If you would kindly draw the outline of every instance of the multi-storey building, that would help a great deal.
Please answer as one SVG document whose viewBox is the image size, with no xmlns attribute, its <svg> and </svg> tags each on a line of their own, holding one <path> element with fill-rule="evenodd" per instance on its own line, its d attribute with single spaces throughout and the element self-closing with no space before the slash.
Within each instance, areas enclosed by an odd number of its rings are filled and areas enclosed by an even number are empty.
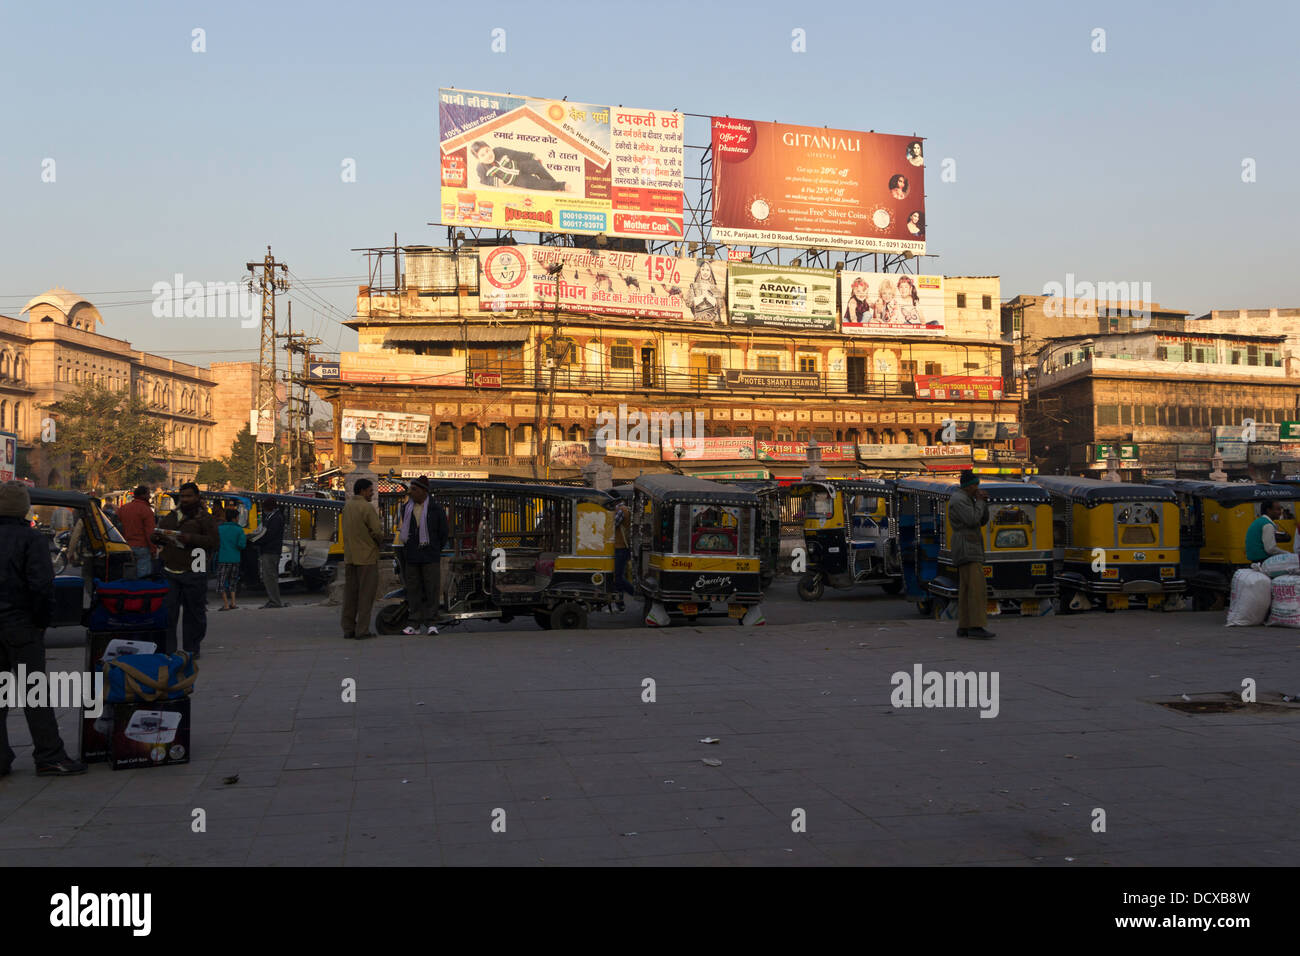
<svg viewBox="0 0 1300 956">
<path fill-rule="evenodd" d="M 686 323 L 557 309 L 485 311 L 479 300 L 477 251 L 407 247 L 400 282 L 362 287 L 357 302 L 358 349 L 342 353 L 338 385 L 313 387 L 334 405 L 335 438 L 340 460 L 347 457 L 350 421 L 382 412 L 389 422 L 376 435 L 376 471 L 474 471 L 507 476 L 576 475 L 583 443 L 620 411 L 660 412 L 702 425 L 705 436 L 787 444 L 768 457 L 797 469 L 801 443 L 858 443 L 888 458 L 922 456 L 945 440 L 945 421 L 957 422 L 959 439 L 982 447 L 984 461 L 1011 456 L 1019 419 L 1019 397 L 1003 391 L 998 276 L 945 278 L 944 334 L 878 337 L 811 331 Z M 625 458 L 609 453 L 617 475 L 666 466 L 657 461 Z M 916 446 L 907 452 L 880 446 Z"/>
<path fill-rule="evenodd" d="M 19 313 L 26 319 L 0 316 L 0 429 L 17 432 L 30 477 L 43 486 L 64 487 L 68 465 L 49 455 L 41 437 L 46 408 L 90 382 L 114 389 L 133 391 L 148 407 L 150 415 L 162 421 L 166 436 L 166 452 L 157 459 L 174 483 L 194 477 L 199 463 L 212 456 L 212 380 L 202 368 L 133 349 L 129 342 L 102 335 L 96 330 L 103 319 L 97 309 L 82 297 L 63 289 L 54 289 L 29 301 Z"/>
<path fill-rule="evenodd" d="M 1218 465 L 1231 476 L 1267 476 L 1300 457 L 1300 444 L 1281 441 L 1280 424 L 1300 418 L 1300 379 L 1287 376 L 1286 336 L 1151 330 L 1126 333 L 1072 336 L 1050 339 L 1038 354 L 1036 382 L 1027 406 L 1026 424 L 1036 459 L 1043 471 L 1075 474 L 1106 468 L 1110 456 L 1118 457 L 1124 476 L 1183 475 L 1205 477 Z"/>
<path fill-rule="evenodd" d="M 1259 335 L 1282 335 L 1286 337 L 1287 363 L 1287 375 L 1300 377 L 1300 308 L 1284 308 L 1272 307 L 1264 309 L 1249 309 L 1215 310 L 1187 321 L 1187 331 L 1222 333 L 1245 333 Z"/>
</svg>

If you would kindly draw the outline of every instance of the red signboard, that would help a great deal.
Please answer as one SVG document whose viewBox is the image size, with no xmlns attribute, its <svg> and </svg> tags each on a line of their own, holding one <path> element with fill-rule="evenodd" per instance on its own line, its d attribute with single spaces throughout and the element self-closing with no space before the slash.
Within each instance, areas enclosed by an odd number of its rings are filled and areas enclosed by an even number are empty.
<svg viewBox="0 0 1300 956">
<path fill-rule="evenodd" d="M 1003 396 L 1003 381 L 1002 377 L 984 376 L 944 376 L 916 375 L 915 379 L 916 387 L 916 398 L 921 399 L 946 400 L 1000 400 Z"/>
<path fill-rule="evenodd" d="M 756 440 L 757 458 L 762 461 L 791 462 L 806 462 L 809 443 L 805 442 L 777 441 L 760 440 Z M 819 443 L 822 462 L 853 462 L 857 461 L 856 446 L 852 443 Z"/>
<path fill-rule="evenodd" d="M 479 388 L 494 388 L 498 389 L 502 387 L 502 377 L 500 372 L 491 371 L 493 372 L 473 372 L 471 375 L 471 386 Z"/>
</svg>

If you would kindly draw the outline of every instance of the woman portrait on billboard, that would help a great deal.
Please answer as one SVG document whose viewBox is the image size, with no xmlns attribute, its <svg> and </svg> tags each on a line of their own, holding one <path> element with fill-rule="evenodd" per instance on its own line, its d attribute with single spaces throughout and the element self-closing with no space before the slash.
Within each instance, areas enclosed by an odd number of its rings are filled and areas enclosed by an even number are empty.
<svg viewBox="0 0 1300 956">
<path fill-rule="evenodd" d="M 843 327 L 849 328 L 853 327 L 860 328 L 873 319 L 873 311 L 870 301 L 870 292 L 869 285 L 865 279 L 857 277 L 852 282 L 850 295 L 843 316 Z"/>
<path fill-rule="evenodd" d="M 911 165 L 918 167 L 923 166 L 924 162 L 922 151 L 922 145 L 920 141 L 914 140 L 909 143 L 906 150 L 906 158 Z"/>
<path fill-rule="evenodd" d="M 721 318 L 720 304 L 722 297 L 713 270 L 712 261 L 700 260 L 697 265 L 697 273 L 688 290 L 687 304 L 695 321 L 716 322 Z"/>
<path fill-rule="evenodd" d="M 906 227 L 910 235 L 923 238 L 925 229 L 923 212 L 915 209 L 909 216 L 906 223 Z"/>
<path fill-rule="evenodd" d="M 898 278 L 897 285 L 899 304 L 898 315 L 903 325 L 923 325 L 923 320 L 919 310 L 919 299 L 914 280 L 910 277 L 905 275 Z"/>
<path fill-rule="evenodd" d="M 895 174 L 889 178 L 888 188 L 892 197 L 900 200 L 905 198 L 909 189 L 909 183 L 906 176 L 899 174 Z"/>
</svg>

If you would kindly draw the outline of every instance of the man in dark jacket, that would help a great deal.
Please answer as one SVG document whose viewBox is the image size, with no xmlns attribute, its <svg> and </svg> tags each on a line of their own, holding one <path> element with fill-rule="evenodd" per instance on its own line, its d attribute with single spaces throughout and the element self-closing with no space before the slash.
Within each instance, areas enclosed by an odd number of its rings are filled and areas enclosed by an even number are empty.
<svg viewBox="0 0 1300 956">
<path fill-rule="evenodd" d="M 8 672 L 16 677 L 19 667 L 24 667 L 27 675 L 45 671 L 44 631 L 51 621 L 55 602 L 54 577 L 48 540 L 26 522 L 31 503 L 26 487 L 15 480 L 0 485 L 0 672 Z M 84 764 L 69 758 L 59 734 L 56 716 L 49 706 L 33 707 L 26 700 L 23 709 L 34 746 L 34 757 L 38 775 L 71 775 L 87 772 Z M 0 701 L 0 777 L 9 774 L 16 755 L 9 745 L 6 724 L 9 708 Z"/>
<path fill-rule="evenodd" d="M 979 478 L 969 469 L 961 473 L 960 490 L 953 494 L 948 503 L 948 518 L 953 534 L 950 550 L 953 565 L 957 568 L 959 580 L 957 636 L 988 639 L 996 636 L 983 627 L 987 622 L 987 589 L 984 573 L 983 527 L 990 521 L 986 495 L 979 487 Z"/>
<path fill-rule="evenodd" d="M 267 601 L 260 608 L 281 608 L 285 607 L 280 595 L 279 584 L 279 567 L 281 559 L 285 524 L 285 518 L 278 502 L 273 498 L 266 498 L 262 506 L 261 523 L 265 530 L 257 540 L 260 576 L 267 595 Z"/>
<path fill-rule="evenodd" d="M 408 491 L 408 500 L 399 511 L 399 536 L 396 546 L 402 555 L 404 583 L 410 622 L 403 632 L 409 635 L 421 634 L 436 635 L 439 631 L 434 623 L 439 615 L 441 553 L 449 535 L 445 510 L 429 497 L 429 479 L 422 475 L 413 481 Z"/>
<path fill-rule="evenodd" d="M 206 632 L 207 563 L 213 559 L 220 542 L 217 525 L 211 514 L 203 507 L 198 486 L 188 481 L 179 488 L 179 508 L 173 510 L 158 521 L 153 540 L 163 546 L 161 553 L 164 579 L 168 582 L 168 627 L 164 652 L 173 653 L 177 648 L 177 629 L 183 611 L 183 648 L 198 659 L 202 640 Z"/>
</svg>

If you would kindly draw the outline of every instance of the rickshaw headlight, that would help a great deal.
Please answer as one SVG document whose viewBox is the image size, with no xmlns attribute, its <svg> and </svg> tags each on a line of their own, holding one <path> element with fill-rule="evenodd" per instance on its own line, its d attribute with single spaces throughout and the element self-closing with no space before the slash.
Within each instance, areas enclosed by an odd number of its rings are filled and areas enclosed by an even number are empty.
<svg viewBox="0 0 1300 956">
<path fill-rule="evenodd" d="M 598 586 L 602 584 L 604 580 L 604 575 L 600 572 L 596 572 L 591 575 L 591 581 L 593 584 Z"/>
</svg>

